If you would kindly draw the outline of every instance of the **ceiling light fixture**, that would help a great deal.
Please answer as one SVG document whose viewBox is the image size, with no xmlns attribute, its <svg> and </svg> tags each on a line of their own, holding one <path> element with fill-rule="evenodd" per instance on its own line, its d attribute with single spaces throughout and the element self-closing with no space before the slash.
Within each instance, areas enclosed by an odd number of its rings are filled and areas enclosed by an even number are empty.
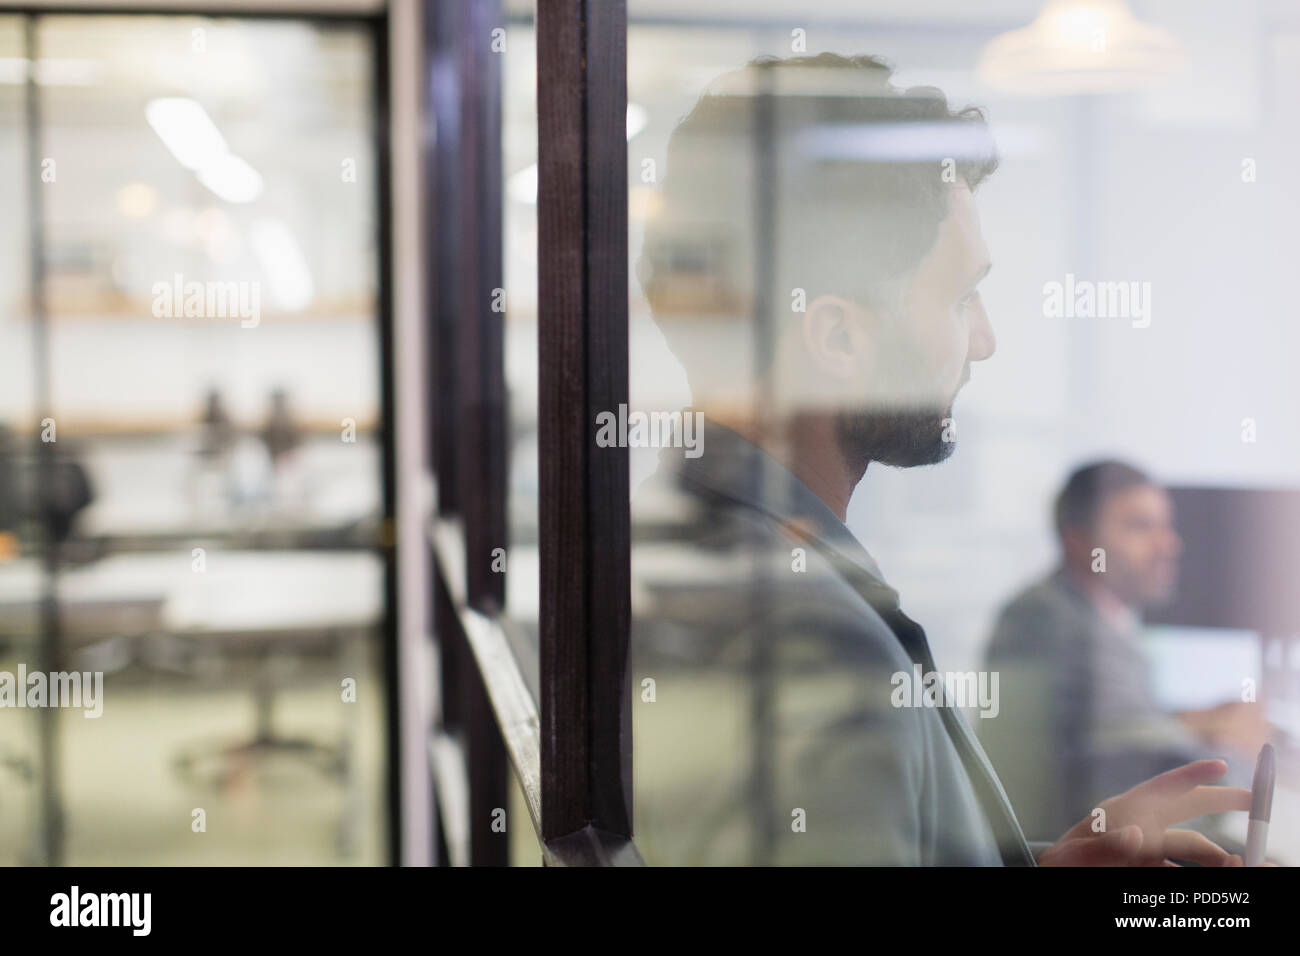
<svg viewBox="0 0 1300 956">
<path fill-rule="evenodd" d="M 996 36 L 984 49 L 976 69 L 980 79 L 1001 91 L 1029 95 L 1069 95 L 1118 92 L 1138 88 L 1155 79 L 1178 71 L 1186 62 L 1179 41 L 1163 30 L 1139 22 L 1123 0 L 1050 0 L 1030 26 Z"/>
</svg>

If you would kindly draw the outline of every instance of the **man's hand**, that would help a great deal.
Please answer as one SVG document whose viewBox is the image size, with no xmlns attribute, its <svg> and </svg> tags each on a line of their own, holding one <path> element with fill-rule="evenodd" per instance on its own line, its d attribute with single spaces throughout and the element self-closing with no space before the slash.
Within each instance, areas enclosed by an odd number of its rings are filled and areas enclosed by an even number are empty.
<svg viewBox="0 0 1300 956">
<path fill-rule="evenodd" d="M 1105 811 L 1103 832 L 1093 832 L 1094 815 L 1087 816 L 1038 857 L 1040 866 L 1173 866 L 1173 858 L 1207 866 L 1243 866 L 1241 857 L 1230 854 L 1199 832 L 1169 828 L 1174 824 L 1204 815 L 1251 808 L 1251 791 L 1237 787 L 1207 786 L 1225 775 L 1228 765 L 1220 760 L 1205 760 L 1187 764 L 1153 778 L 1098 805 Z"/>
</svg>

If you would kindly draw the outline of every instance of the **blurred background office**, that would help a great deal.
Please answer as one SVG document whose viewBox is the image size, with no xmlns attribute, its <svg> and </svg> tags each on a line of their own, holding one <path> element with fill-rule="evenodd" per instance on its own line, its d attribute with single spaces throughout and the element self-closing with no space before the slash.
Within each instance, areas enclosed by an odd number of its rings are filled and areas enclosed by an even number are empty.
<svg viewBox="0 0 1300 956">
<path fill-rule="evenodd" d="M 387 859 L 385 686 L 380 648 L 386 605 L 382 552 L 381 368 L 374 35 L 366 22 L 179 15 L 58 15 L 33 18 L 0 14 L 0 406 L 4 428 L 0 518 L 0 670 L 49 660 L 47 638 L 56 632 L 59 669 L 105 672 L 103 715 L 86 720 L 78 710 L 5 710 L 0 718 L 0 861 L 84 864 L 377 863 Z"/>
</svg>

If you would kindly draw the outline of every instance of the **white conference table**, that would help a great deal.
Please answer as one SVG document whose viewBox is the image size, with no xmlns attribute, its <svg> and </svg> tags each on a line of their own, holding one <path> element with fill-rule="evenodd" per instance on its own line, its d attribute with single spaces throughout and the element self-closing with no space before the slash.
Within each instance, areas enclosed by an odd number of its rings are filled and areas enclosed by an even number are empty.
<svg viewBox="0 0 1300 956">
<path fill-rule="evenodd" d="M 362 551 L 229 551 L 206 549 L 203 555 L 203 570 L 196 570 L 193 551 L 120 554 L 58 572 L 57 594 L 61 618 L 71 633 L 121 630 L 122 615 L 134 623 L 132 630 L 165 632 L 179 635 L 208 633 L 228 635 L 347 630 L 377 625 L 382 619 L 384 594 L 383 565 L 377 553 Z M 0 563 L 0 624 L 34 623 L 44 583 L 43 569 L 35 558 Z M 95 612 L 102 612 L 112 618 L 97 626 Z"/>
<path fill-rule="evenodd" d="M 328 638 L 343 658 L 358 653 L 362 642 L 383 619 L 385 570 L 378 554 L 364 551 L 227 551 L 205 549 L 202 570 L 196 570 L 193 551 L 117 554 L 83 566 L 59 571 L 57 587 L 61 636 L 72 646 L 117 635 L 188 640 L 206 639 L 223 647 L 252 639 L 265 650 Z M 37 637 L 44 572 L 37 559 L 0 562 L 0 633 Z M 345 804 L 339 820 L 338 844 L 345 857 L 355 851 L 361 819 L 361 786 L 353 751 L 355 729 L 345 721 L 340 753 L 344 769 Z M 259 741 L 269 732 L 269 703 L 262 704 L 274 690 L 266 679 L 257 679 L 253 688 L 259 700 Z"/>
</svg>

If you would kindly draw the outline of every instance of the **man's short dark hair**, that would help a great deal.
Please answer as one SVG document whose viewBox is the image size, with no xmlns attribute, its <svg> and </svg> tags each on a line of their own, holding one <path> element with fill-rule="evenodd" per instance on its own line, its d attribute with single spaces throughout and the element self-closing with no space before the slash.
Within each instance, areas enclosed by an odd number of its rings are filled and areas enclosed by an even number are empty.
<svg viewBox="0 0 1300 956">
<path fill-rule="evenodd" d="M 1058 534 L 1063 538 L 1067 530 L 1090 530 L 1094 528 L 1100 509 L 1110 497 L 1131 487 L 1155 484 L 1147 474 L 1126 462 L 1111 459 L 1094 462 L 1076 469 L 1069 477 L 1056 499 L 1054 510 L 1055 523 Z"/>
<path fill-rule="evenodd" d="M 704 314 L 756 322 L 766 297 L 772 322 L 790 315 L 792 289 L 804 289 L 806 302 L 828 293 L 868 306 L 892 308 L 891 289 L 925 258 L 948 214 L 949 186 L 960 179 L 974 190 L 998 165 L 983 112 L 974 107 L 950 111 L 945 95 L 935 87 L 900 88 L 892 83 L 893 67 L 874 57 L 825 55 L 759 59 L 715 80 L 671 135 L 657 213 L 649 219 L 637 272 L 656 320 L 690 376 L 693 357 L 674 344 L 676 329 Z"/>
</svg>

